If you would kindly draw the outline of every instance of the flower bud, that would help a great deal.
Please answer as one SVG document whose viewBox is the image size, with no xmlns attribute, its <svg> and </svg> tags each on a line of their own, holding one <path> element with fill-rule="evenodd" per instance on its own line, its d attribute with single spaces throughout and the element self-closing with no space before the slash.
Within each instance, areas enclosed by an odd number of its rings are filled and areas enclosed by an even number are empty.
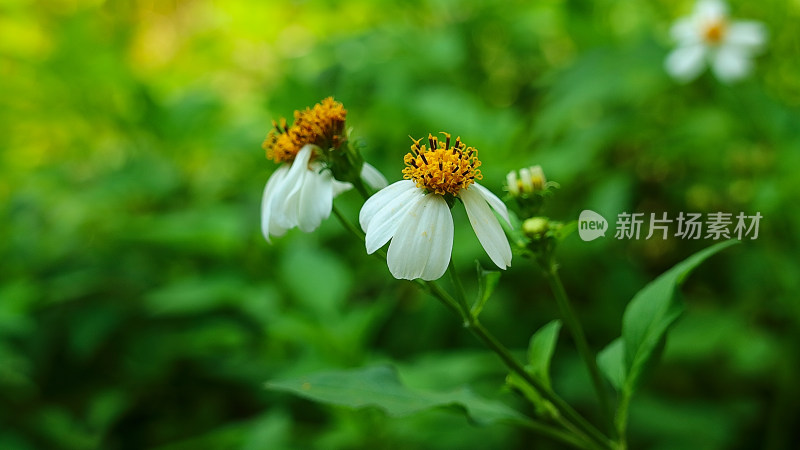
<svg viewBox="0 0 800 450">
<path fill-rule="evenodd" d="M 547 181 L 541 166 L 537 165 L 527 168 L 519 169 L 519 175 L 514 170 L 506 176 L 507 188 L 512 197 L 528 196 L 534 194 L 546 192 L 547 186 Z"/>
<path fill-rule="evenodd" d="M 541 238 L 548 232 L 549 228 L 549 220 L 544 217 L 535 217 L 527 219 L 523 223 L 522 230 L 525 235 L 533 239 Z"/>
</svg>

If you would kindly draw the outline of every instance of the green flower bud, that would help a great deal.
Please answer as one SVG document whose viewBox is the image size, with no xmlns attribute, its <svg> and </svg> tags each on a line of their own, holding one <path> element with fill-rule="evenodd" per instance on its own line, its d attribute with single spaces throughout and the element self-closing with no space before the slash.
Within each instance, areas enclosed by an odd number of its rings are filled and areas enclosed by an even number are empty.
<svg viewBox="0 0 800 450">
<path fill-rule="evenodd" d="M 532 239 L 539 239 L 543 237 L 548 232 L 550 228 L 549 219 L 544 217 L 534 217 L 526 220 L 523 223 L 522 229 L 524 234 Z"/>
</svg>

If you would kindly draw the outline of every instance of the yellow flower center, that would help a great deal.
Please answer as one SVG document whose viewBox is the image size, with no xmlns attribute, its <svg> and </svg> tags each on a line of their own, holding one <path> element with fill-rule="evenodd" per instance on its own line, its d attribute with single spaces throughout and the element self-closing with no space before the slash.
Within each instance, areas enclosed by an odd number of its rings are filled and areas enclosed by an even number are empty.
<svg viewBox="0 0 800 450">
<path fill-rule="evenodd" d="M 424 144 L 420 145 L 422 138 L 415 140 L 411 147 L 411 152 L 405 155 L 404 160 L 406 166 L 403 170 L 404 178 L 414 180 L 417 187 L 441 195 L 449 194 L 457 195 L 460 190 L 468 187 L 477 179 L 483 179 L 479 168 L 481 164 L 477 157 L 477 150 L 472 147 L 468 147 L 457 137 L 454 144 L 450 145 L 451 138 L 450 134 L 442 132 L 446 140 L 442 142 L 432 135 L 428 136 L 428 147 Z"/>
<path fill-rule="evenodd" d="M 705 24 L 702 34 L 703 38 L 708 44 L 715 45 L 721 43 L 724 37 L 726 32 L 727 26 L 724 20 L 715 20 Z"/>
<path fill-rule="evenodd" d="M 338 149 L 345 139 L 343 132 L 347 112 L 341 103 L 335 101 L 332 97 L 328 97 L 313 107 L 294 112 L 295 123 L 289 128 L 285 119 L 281 119 L 280 122 L 273 121 L 273 129 L 269 133 L 262 145 L 266 152 L 266 157 L 277 163 L 293 161 L 300 149 L 307 144 L 313 144 L 324 149 Z"/>
</svg>

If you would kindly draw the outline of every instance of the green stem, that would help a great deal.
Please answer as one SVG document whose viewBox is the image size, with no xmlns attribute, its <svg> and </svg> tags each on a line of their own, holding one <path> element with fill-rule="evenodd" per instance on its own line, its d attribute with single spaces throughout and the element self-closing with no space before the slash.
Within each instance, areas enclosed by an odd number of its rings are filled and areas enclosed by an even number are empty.
<svg viewBox="0 0 800 450">
<path fill-rule="evenodd" d="M 366 240 L 365 239 L 365 234 L 353 224 L 349 222 L 339 210 L 334 203 L 332 207 L 332 211 L 338 219 L 342 225 L 362 241 Z"/>
<path fill-rule="evenodd" d="M 470 308 L 467 303 L 465 293 L 459 277 L 453 263 L 451 258 L 448 268 L 449 273 L 456 292 L 456 299 L 466 326 L 473 320 L 473 315 Z"/>
<path fill-rule="evenodd" d="M 441 301 L 449 309 L 457 316 L 463 320 L 465 320 L 461 311 L 461 309 L 457 302 L 450 297 L 445 291 L 434 282 L 430 281 L 424 281 L 420 279 L 416 279 L 415 282 L 424 290 Z"/>
<path fill-rule="evenodd" d="M 587 367 L 602 410 L 602 415 L 608 428 L 612 433 L 616 434 L 616 428 L 613 423 L 613 411 L 608 393 L 603 382 L 594 354 L 589 347 L 582 327 L 569 300 L 560 277 L 555 263 L 550 263 L 544 274 L 555 296 L 558 308 L 567 328 L 572 336 L 580 355 Z"/>
<path fill-rule="evenodd" d="M 456 288 L 456 301 L 448 300 L 449 295 L 439 298 L 444 302 L 457 304 L 461 310 L 461 315 L 465 322 L 465 326 L 480 340 L 500 357 L 509 369 L 521 376 L 526 382 L 538 391 L 542 397 L 554 404 L 564 416 L 574 423 L 574 427 L 568 426 L 585 438 L 595 441 L 602 446 L 611 447 L 607 438 L 581 416 L 568 404 L 539 380 L 528 373 L 505 346 L 484 327 L 472 313 L 466 302 L 463 288 L 451 259 L 448 270 Z"/>
<path fill-rule="evenodd" d="M 353 184 L 356 190 L 357 190 L 364 200 L 367 200 L 370 196 L 370 194 L 367 189 L 362 179 L 358 178 Z"/>
<path fill-rule="evenodd" d="M 620 393 L 620 397 L 615 418 L 615 429 L 619 437 L 620 447 L 621 449 L 625 449 L 627 445 L 626 442 L 626 432 L 629 406 L 631 398 L 630 392 L 627 388 L 623 388 L 622 392 Z"/>
<path fill-rule="evenodd" d="M 593 449 L 614 449 L 615 445 L 605 436 L 548 387 L 527 372 L 506 347 L 484 327 L 471 313 L 465 299 L 463 289 L 456 275 L 451 261 L 449 268 L 458 292 L 459 301 L 454 299 L 433 281 L 414 280 L 432 295 L 438 299 L 449 309 L 464 320 L 465 326 L 483 343 L 491 350 L 496 353 L 509 369 L 516 373 L 532 387 L 537 390 L 544 399 L 552 403 L 559 413 L 556 419 L 563 426 L 572 431 L 583 440 L 585 445 Z M 365 238 L 364 233 L 348 222 L 334 204 L 333 211 L 342 224 L 363 242 Z M 385 259 L 386 253 L 379 251 L 375 252 Z"/>
<path fill-rule="evenodd" d="M 500 357 L 508 368 L 524 379 L 529 385 L 536 389 L 543 398 L 552 403 L 563 417 L 567 419 L 581 435 L 591 440 L 602 448 L 608 449 L 613 448 L 612 443 L 598 430 L 579 414 L 565 401 L 549 388 L 536 378 L 530 375 L 504 346 L 477 320 L 473 320 L 468 327 L 473 334 Z"/>
<path fill-rule="evenodd" d="M 537 433 L 579 449 L 594 448 L 599 448 L 593 443 L 589 443 L 580 439 L 574 434 L 569 433 L 542 422 L 530 419 L 525 419 L 523 420 L 514 420 L 510 422 L 527 428 Z"/>
</svg>

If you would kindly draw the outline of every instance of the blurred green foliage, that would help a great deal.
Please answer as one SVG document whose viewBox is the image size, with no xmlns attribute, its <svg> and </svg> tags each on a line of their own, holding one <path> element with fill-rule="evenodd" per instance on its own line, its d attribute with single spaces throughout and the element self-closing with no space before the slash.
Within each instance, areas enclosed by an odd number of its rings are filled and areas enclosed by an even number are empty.
<svg viewBox="0 0 800 450">
<path fill-rule="evenodd" d="M 503 386 L 503 369 L 443 308 L 408 283 L 398 282 L 332 219 L 311 235 L 296 231 L 268 246 L 258 231 L 260 194 L 273 167 L 259 148 L 271 121 L 333 95 L 349 109 L 348 122 L 365 145 L 365 157 L 395 181 L 412 137 L 446 129 L 480 150 L 486 186 L 499 194 L 506 171 L 538 163 L 561 186 L 546 212 L 556 220 L 574 220 L 582 209 L 592 209 L 610 218 L 621 212 L 761 212 L 760 237 L 722 254 L 698 269 L 686 285 L 687 313 L 670 335 L 662 365 L 631 406 L 631 448 L 788 448 L 796 441 L 800 408 L 798 340 L 800 327 L 800 209 L 794 208 L 800 189 L 800 42 L 798 1 L 731 2 L 733 16 L 766 22 L 771 40 L 751 79 L 729 87 L 706 74 L 690 85 L 677 85 L 662 69 L 671 21 L 689 11 L 692 2 L 584 0 L 505 1 L 477 0 L 221 2 L 210 1 L 1 0 L 0 5 L 0 449 L 437 448 L 559 448 L 549 441 L 503 425 L 477 427 L 443 410 L 392 420 L 378 411 L 329 408 L 263 388 L 266 380 L 396 360 L 403 380 L 416 389 L 453 389 L 463 385 L 523 407 Z M 601 239 L 586 244 L 573 235 L 560 250 L 562 274 L 596 351 L 618 336 L 624 305 L 647 281 L 709 242 Z M 557 316 L 552 297 L 530 262 L 517 258 L 484 309 L 482 320 L 521 352 L 534 330 Z M 552 386 L 591 417 L 592 393 L 570 339 L 559 341 L 552 368 Z M 487 261 L 462 212 L 456 214 L 455 262 L 468 276 L 475 259 Z M 360 199 L 350 192 L 336 201 L 351 218 L 356 216 Z"/>
</svg>

